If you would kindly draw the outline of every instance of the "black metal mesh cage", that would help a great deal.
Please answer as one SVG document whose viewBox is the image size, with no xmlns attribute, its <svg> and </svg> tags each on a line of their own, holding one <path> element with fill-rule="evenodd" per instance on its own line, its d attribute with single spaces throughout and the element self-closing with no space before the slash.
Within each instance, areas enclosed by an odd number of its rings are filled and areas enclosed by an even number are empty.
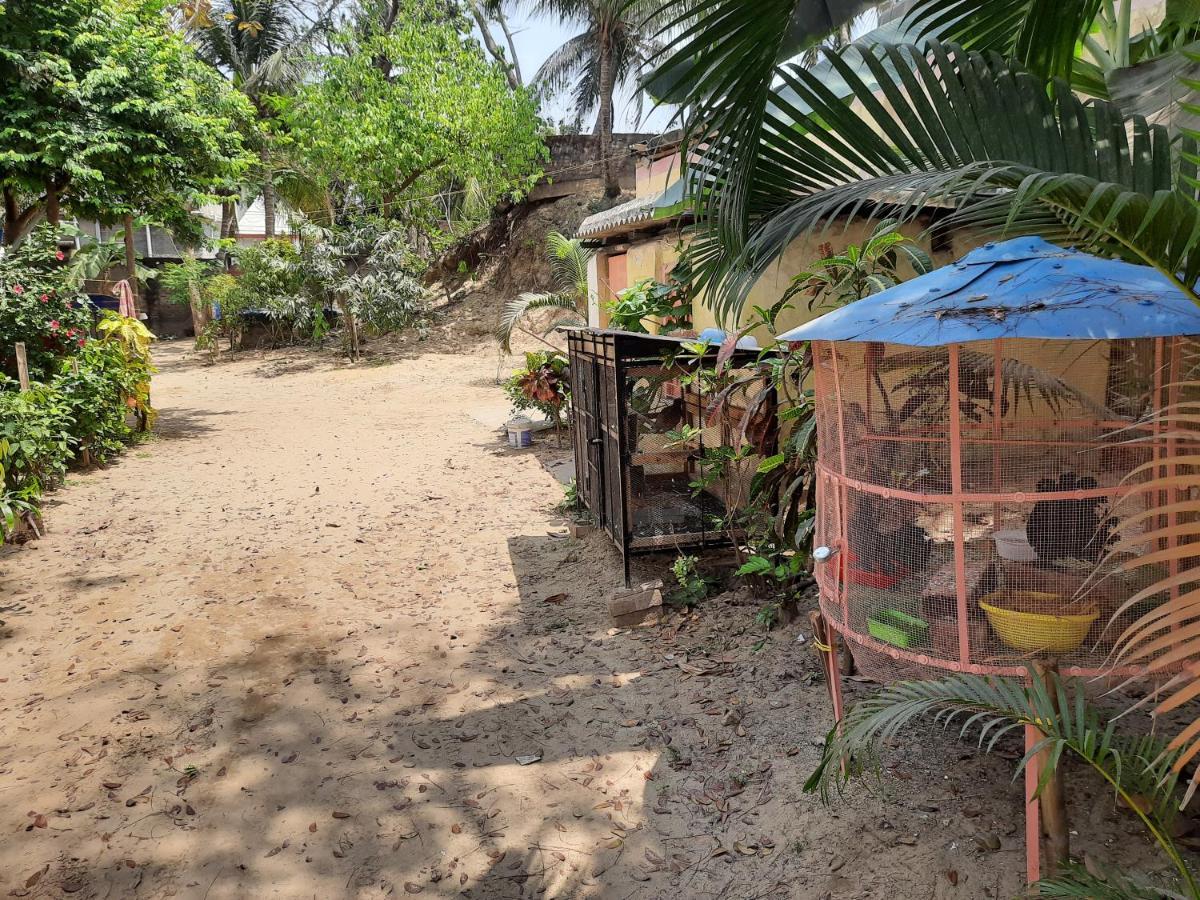
<svg viewBox="0 0 1200 900">
<path fill-rule="evenodd" d="M 749 501 L 750 480 L 763 455 L 771 452 L 773 399 L 768 378 L 757 371 L 757 350 L 737 350 L 720 356 L 717 346 L 703 347 L 682 339 L 606 330 L 579 329 L 568 333 L 574 426 L 574 442 L 578 493 L 598 526 L 607 531 L 623 554 L 628 579 L 628 557 L 632 552 L 695 547 L 724 542 L 728 536 L 723 524 Z"/>
</svg>

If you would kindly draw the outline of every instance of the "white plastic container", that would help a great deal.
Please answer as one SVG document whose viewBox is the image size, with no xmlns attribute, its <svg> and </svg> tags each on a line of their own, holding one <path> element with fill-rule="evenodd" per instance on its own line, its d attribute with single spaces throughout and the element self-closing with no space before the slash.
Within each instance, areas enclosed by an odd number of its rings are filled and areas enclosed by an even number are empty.
<svg viewBox="0 0 1200 900">
<path fill-rule="evenodd" d="M 1037 554 L 1028 541 L 1025 529 L 1008 529 L 994 532 L 992 536 L 998 553 L 1005 560 L 1024 562 L 1033 562 L 1037 560 Z"/>
<path fill-rule="evenodd" d="M 507 421 L 506 426 L 509 445 L 514 448 L 526 448 L 532 446 L 532 421 L 526 416 L 517 416 Z"/>
</svg>

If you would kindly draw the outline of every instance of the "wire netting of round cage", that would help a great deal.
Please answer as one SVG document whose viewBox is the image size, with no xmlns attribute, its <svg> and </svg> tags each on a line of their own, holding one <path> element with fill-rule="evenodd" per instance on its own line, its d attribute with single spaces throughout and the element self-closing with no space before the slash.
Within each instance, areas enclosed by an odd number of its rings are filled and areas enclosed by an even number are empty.
<svg viewBox="0 0 1200 900">
<path fill-rule="evenodd" d="M 1102 674 L 1120 624 L 1108 624 L 1119 607 L 1145 584 L 1126 576 L 1107 548 L 1120 519 L 1142 513 L 1146 529 L 1162 529 L 1167 546 L 1172 517 L 1143 515 L 1170 501 L 1145 483 L 1185 451 L 1180 438 L 1147 423 L 1147 414 L 1177 400 L 1178 384 L 1195 360 L 1200 312 L 1174 285 L 1153 270 L 1060 248 L 1034 237 L 984 245 L 958 262 L 831 313 L 782 336 L 784 340 L 812 342 L 818 452 L 815 572 L 828 644 L 845 639 L 861 672 L 880 681 L 933 677 L 958 672 L 1027 676 L 1034 661 L 1053 662 L 1065 676 Z M 1037 879 L 1037 806 L 1030 806 L 1028 829 L 1031 880 Z M 826 652 L 836 718 L 842 714 L 838 666 Z M 1036 766 L 1027 769 L 1027 792 L 1036 787 Z M 1130 621 L 1145 610 L 1137 607 L 1121 614 Z"/>
</svg>

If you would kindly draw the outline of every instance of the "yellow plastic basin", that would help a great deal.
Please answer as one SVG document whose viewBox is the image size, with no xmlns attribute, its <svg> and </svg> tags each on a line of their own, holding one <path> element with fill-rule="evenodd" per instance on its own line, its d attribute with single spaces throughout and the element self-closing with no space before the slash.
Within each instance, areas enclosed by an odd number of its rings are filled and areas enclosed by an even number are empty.
<svg viewBox="0 0 1200 900">
<path fill-rule="evenodd" d="M 1086 610 L 1076 614 L 1060 615 L 1008 609 L 994 604 L 998 602 L 1024 602 L 1035 608 L 1039 603 L 1047 605 L 1061 600 L 1061 595 L 1027 591 L 1011 591 L 988 594 L 979 601 L 993 628 L 1005 644 L 1014 649 L 1029 652 L 1069 653 L 1079 648 L 1099 614 L 1097 610 Z"/>
</svg>

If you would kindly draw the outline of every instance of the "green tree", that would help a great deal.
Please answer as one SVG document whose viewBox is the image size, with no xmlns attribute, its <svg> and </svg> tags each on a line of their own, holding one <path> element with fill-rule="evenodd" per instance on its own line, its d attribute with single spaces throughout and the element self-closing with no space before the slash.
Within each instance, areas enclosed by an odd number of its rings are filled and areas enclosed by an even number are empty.
<svg viewBox="0 0 1200 900">
<path fill-rule="evenodd" d="M 617 85 L 627 85 L 640 74 L 649 59 L 660 48 L 652 36 L 653 26 L 648 3 L 643 0 L 533 0 L 533 10 L 544 17 L 583 27 L 582 31 L 568 40 L 548 57 L 534 76 L 534 82 L 546 95 L 570 91 L 577 117 L 583 119 L 596 109 L 597 152 L 607 196 L 614 197 L 621 192 L 612 158 L 612 138 L 614 127 L 614 95 Z M 639 111 L 641 95 L 638 91 Z"/>
<path fill-rule="evenodd" d="M 0 182 L 4 194 L 5 242 L 17 242 L 42 215 L 57 224 L 62 205 L 109 220 L 135 209 L 182 230 L 197 230 L 189 212 L 235 171 L 244 160 L 237 125 L 247 110 L 197 58 L 180 36 L 172 32 L 160 1 L 70 0 L 52 5 L 31 0 L 11 0 L 0 6 Z"/>
<path fill-rule="evenodd" d="M 434 15 L 426 2 L 412 2 L 389 32 L 345 28 L 333 38 L 337 52 L 318 61 L 317 76 L 278 104 L 288 137 L 286 152 L 327 208 L 321 219 L 330 225 L 357 211 L 374 211 L 423 233 L 435 244 L 453 237 L 455 230 L 472 225 L 504 196 L 518 197 L 535 182 L 544 151 L 534 103 L 525 90 L 512 90 L 503 71 L 486 60 L 478 45 L 442 15 Z M 474 197 L 475 216 L 460 217 L 467 197 Z"/>
<path fill-rule="evenodd" d="M 690 177 L 702 238 L 693 246 L 700 275 L 723 317 L 737 314 L 748 288 L 796 236 L 848 214 L 889 215 L 898 199 L 901 220 L 912 220 L 929 201 L 954 207 L 952 224 L 1037 234 L 1158 268 L 1191 294 L 1200 268 L 1196 210 L 1188 180 L 1195 168 L 1167 128 L 1127 114 L 1110 100 L 1083 101 L 1072 91 L 1076 40 L 1096 23 L 1100 0 L 998 2 L 917 0 L 906 23 L 908 37 L 934 34 L 960 41 L 894 45 L 859 42 L 825 54 L 825 65 L 811 69 L 778 60 L 803 47 L 795 19 L 803 5 L 776 1 L 751 11 L 725 0 L 710 0 L 688 33 L 665 54 L 653 81 L 665 97 L 689 106 L 688 144 L 706 146 Z"/>
</svg>

